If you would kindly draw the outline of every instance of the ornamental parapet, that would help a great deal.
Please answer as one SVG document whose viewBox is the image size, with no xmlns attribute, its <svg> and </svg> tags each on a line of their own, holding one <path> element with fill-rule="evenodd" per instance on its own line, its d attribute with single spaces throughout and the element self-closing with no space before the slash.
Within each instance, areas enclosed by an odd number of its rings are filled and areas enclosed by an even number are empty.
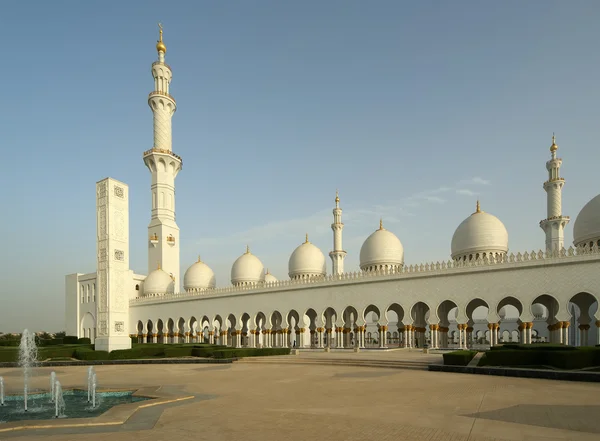
<svg viewBox="0 0 600 441">
<path fill-rule="evenodd" d="M 383 269 L 370 272 L 359 271 L 327 276 L 317 279 L 286 280 L 239 286 L 231 286 L 206 290 L 200 292 L 158 293 L 150 293 L 130 300 L 131 306 L 153 303 L 164 303 L 205 298 L 212 298 L 222 296 L 248 295 L 260 292 L 316 288 L 326 286 L 359 283 L 367 283 L 375 281 L 397 280 L 442 275 L 462 274 L 481 271 L 501 270 L 542 265 L 587 261 L 600 259 L 600 250 L 597 244 L 590 245 L 542 251 L 543 250 L 505 255 L 499 257 L 487 256 L 467 261 L 442 261 L 413 265 L 405 265 L 401 268 Z"/>
<path fill-rule="evenodd" d="M 174 153 L 170 150 L 164 149 L 160 149 L 154 147 L 144 152 L 143 155 L 144 158 L 154 153 L 166 154 L 173 157 L 181 162 L 182 162 L 182 158 L 178 155 Z"/>
</svg>

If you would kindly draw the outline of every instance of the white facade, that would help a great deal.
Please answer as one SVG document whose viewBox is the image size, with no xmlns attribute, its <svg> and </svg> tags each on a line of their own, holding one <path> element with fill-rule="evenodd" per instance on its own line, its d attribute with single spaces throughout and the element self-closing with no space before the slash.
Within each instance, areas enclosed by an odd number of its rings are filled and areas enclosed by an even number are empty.
<svg viewBox="0 0 600 441">
<path fill-rule="evenodd" d="M 126 185 L 110 179 L 105 180 L 108 198 L 102 201 L 98 192 L 98 266 L 96 274 L 71 274 L 66 277 L 66 333 L 94 339 L 102 348 L 126 347 L 127 332 L 142 342 L 207 342 L 241 346 L 337 348 L 402 346 L 467 347 L 513 341 L 528 343 L 542 341 L 583 345 L 600 344 L 600 315 L 597 308 L 600 295 L 600 203 L 588 204 L 577 219 L 574 247 L 564 248 L 564 228 L 570 219 L 561 212 L 561 191 L 564 180 L 559 173 L 561 160 L 556 158 L 557 146 L 553 139 L 551 160 L 546 164 L 550 179 L 543 185 L 548 195 L 548 218 L 540 223 L 546 234 L 546 250 L 512 254 L 508 248 L 508 231 L 497 217 L 478 209 L 459 225 L 452 240 L 449 256 L 438 262 L 415 265 L 405 265 L 403 243 L 381 225 L 365 242 L 360 252 L 360 272 L 344 273 L 343 226 L 339 197 L 336 193 L 333 224 L 332 274 L 327 275 L 324 253 L 307 240 L 292 253 L 289 264 L 289 280 L 277 281 L 249 249 L 232 264 L 231 286 L 216 288 L 212 270 L 200 258 L 185 271 L 184 291 L 180 291 L 179 230 L 175 221 L 175 177 L 181 169 L 181 158 L 172 152 L 171 118 L 177 106 L 168 92 L 173 73 L 165 61 L 166 48 L 161 37 L 157 45 L 159 60 L 151 65 L 155 87 L 148 100 L 154 115 L 154 148 L 144 152 L 144 162 L 151 172 L 151 217 L 148 248 L 148 277 L 133 274 L 128 265 L 128 227 L 115 230 L 117 211 L 128 225 L 127 199 L 117 198 L 113 188 L 120 186 L 128 196 Z M 101 222 L 102 209 L 114 217 Z"/>
</svg>

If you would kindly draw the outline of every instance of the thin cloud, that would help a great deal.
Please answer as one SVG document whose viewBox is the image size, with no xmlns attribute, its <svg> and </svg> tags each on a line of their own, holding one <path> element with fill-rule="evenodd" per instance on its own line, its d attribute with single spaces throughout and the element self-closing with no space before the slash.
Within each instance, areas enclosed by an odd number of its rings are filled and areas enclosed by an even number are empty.
<svg viewBox="0 0 600 441">
<path fill-rule="evenodd" d="M 474 177 L 467 180 L 463 180 L 458 183 L 458 185 L 482 185 L 486 186 L 491 185 L 491 181 L 484 179 L 480 177 Z"/>
<path fill-rule="evenodd" d="M 469 196 L 471 197 L 477 195 L 478 193 L 468 189 L 457 189 L 456 192 L 457 194 L 462 195 Z"/>
<path fill-rule="evenodd" d="M 462 188 L 466 185 L 490 185 L 491 181 L 478 177 L 461 181 L 453 186 L 444 185 L 433 189 L 419 192 L 401 199 L 384 205 L 380 204 L 375 204 L 369 207 L 355 207 L 349 206 L 344 212 L 344 222 L 348 225 L 364 225 L 373 224 L 375 229 L 378 225 L 379 217 L 383 217 L 386 223 L 399 223 L 402 217 L 415 216 L 414 210 L 410 210 L 425 204 L 442 204 L 448 200 L 443 195 L 458 194 L 472 196 L 477 194 L 471 190 Z M 312 232 L 318 235 L 330 232 L 331 214 L 331 209 L 327 208 L 306 217 L 276 221 L 257 226 L 222 237 L 207 237 L 199 239 L 196 243 L 205 247 L 221 246 L 225 243 L 242 245 L 271 240 L 278 237 L 284 237 L 295 231 Z"/>
</svg>

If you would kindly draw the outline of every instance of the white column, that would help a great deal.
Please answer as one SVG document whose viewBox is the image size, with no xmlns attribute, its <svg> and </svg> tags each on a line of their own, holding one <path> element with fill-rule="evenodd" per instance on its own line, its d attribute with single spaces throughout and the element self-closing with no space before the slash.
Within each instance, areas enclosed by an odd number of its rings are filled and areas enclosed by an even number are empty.
<svg viewBox="0 0 600 441">
<path fill-rule="evenodd" d="M 564 332 L 564 336 L 563 340 L 565 345 L 569 345 L 569 327 L 570 323 L 568 322 L 564 322 L 563 327 Z"/>
</svg>

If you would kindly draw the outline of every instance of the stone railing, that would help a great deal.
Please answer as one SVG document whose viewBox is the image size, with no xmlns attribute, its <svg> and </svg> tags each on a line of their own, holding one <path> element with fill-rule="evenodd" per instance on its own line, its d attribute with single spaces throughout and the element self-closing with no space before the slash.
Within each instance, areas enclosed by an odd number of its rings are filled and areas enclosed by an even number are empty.
<svg viewBox="0 0 600 441">
<path fill-rule="evenodd" d="M 377 278 L 398 278 L 429 274 L 434 275 L 468 271 L 473 269 L 512 267 L 519 265 L 535 264 L 537 262 L 561 262 L 584 256 L 600 258 L 600 248 L 596 244 L 592 247 L 586 246 L 543 252 L 542 250 L 507 255 L 497 258 L 480 257 L 469 261 L 441 261 L 415 265 L 406 265 L 400 269 L 380 270 L 369 272 L 359 271 L 310 279 L 299 279 L 270 282 L 253 285 L 231 286 L 200 291 L 162 294 L 149 294 L 130 300 L 131 305 L 146 303 L 164 302 L 187 299 L 210 297 L 233 294 L 241 294 L 253 292 L 276 290 L 284 288 L 295 288 L 301 286 L 318 286 L 335 284 L 346 281 L 356 281 Z"/>
</svg>

